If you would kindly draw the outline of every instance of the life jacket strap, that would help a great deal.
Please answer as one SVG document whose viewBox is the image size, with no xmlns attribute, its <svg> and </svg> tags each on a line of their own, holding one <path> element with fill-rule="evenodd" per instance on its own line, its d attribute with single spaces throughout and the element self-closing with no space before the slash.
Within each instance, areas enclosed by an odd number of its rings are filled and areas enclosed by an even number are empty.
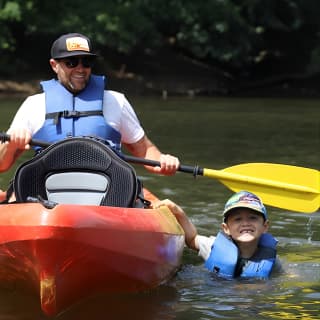
<svg viewBox="0 0 320 320">
<path fill-rule="evenodd" d="M 49 113 L 47 113 L 45 119 L 51 119 L 55 120 L 53 122 L 56 126 L 58 123 L 60 118 L 76 118 L 89 116 L 96 115 L 103 115 L 103 111 L 101 110 L 80 111 L 75 110 L 66 110 L 62 111 Z"/>
</svg>

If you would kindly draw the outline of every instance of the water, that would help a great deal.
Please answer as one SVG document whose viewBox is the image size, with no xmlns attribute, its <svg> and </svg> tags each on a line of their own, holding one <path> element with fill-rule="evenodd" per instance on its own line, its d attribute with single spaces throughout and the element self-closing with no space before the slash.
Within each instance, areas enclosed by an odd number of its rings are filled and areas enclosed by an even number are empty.
<svg viewBox="0 0 320 320">
<path fill-rule="evenodd" d="M 174 319 L 185 320 L 208 319 L 239 319 L 253 317 L 257 319 L 319 319 L 320 299 L 320 212 L 312 214 L 301 213 L 268 207 L 271 223 L 270 232 L 279 239 L 278 253 L 286 272 L 265 281 L 224 281 L 213 278 L 204 268 L 201 259 L 189 249 L 185 249 L 181 269 L 169 283 L 152 291 L 135 295 L 99 296 L 75 306 L 54 318 L 58 319 L 146 319 L 151 320 Z M 320 100 L 281 99 L 171 98 L 164 100 L 153 98 L 130 98 L 150 138 L 165 152 L 177 155 L 183 164 L 215 169 L 222 169 L 236 164 L 252 162 L 266 162 L 286 164 L 319 169 L 320 149 Z M 220 227 L 222 207 L 231 192 L 217 180 L 205 177 L 194 178 L 191 174 L 179 173 L 173 177 L 163 177 L 150 174 L 137 164 L 136 169 L 144 184 L 161 198 L 170 198 L 182 205 L 198 229 L 199 233 L 206 235 L 216 234 Z M 14 288 L 3 288 L 0 292 L 0 319 L 47 319 L 41 312 L 36 298 L 22 293 Z M 0 99 L 1 109 L 0 130 L 5 130 L 21 99 Z M 16 168 L 12 168 L 9 172 L 0 175 L 0 188 L 4 188 Z"/>
</svg>

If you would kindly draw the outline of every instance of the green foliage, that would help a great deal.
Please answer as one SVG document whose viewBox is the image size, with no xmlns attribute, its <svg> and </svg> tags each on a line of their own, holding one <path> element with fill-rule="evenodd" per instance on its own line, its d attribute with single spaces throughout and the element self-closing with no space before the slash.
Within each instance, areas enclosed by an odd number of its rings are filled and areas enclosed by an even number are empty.
<svg viewBox="0 0 320 320">
<path fill-rule="evenodd" d="M 10 23 L 21 20 L 21 13 L 19 5 L 13 1 L 8 1 L 8 2 L 4 4 L 2 8 L 0 10 L 0 49 L 5 49 L 10 50 L 14 45 L 14 39 L 10 33 L 10 26 L 9 28 Z"/>
<path fill-rule="evenodd" d="M 47 49 L 53 39 L 62 33 L 73 32 L 81 32 L 91 37 L 99 50 L 111 50 L 116 53 L 125 54 L 155 54 L 162 48 L 168 48 L 210 65 L 217 65 L 239 74 L 268 70 L 271 62 L 278 72 L 292 71 L 293 67 L 296 71 L 310 70 L 319 60 L 319 24 L 320 2 L 316 0 L 210 0 L 203 1 L 181 0 L 69 0 L 45 1 L 41 0 L 3 0 L 0 6 L 0 49 L 3 57 L 0 66 L 2 70 L 14 53 L 18 64 L 29 57 L 19 56 L 22 46 L 28 43 L 37 43 L 41 49 Z M 45 47 L 43 40 L 48 42 Z"/>
<path fill-rule="evenodd" d="M 0 20 L 2 21 L 9 20 L 15 20 L 19 21 L 21 18 L 21 14 L 20 9 L 18 3 L 12 2 L 14 1 L 8 1 L 7 4 L 6 2 L 0 12 Z"/>
</svg>

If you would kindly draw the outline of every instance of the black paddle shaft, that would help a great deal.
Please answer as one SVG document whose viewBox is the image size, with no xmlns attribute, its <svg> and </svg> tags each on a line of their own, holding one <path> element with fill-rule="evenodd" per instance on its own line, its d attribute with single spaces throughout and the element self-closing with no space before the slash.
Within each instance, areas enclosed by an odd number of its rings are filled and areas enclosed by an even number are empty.
<svg viewBox="0 0 320 320">
<path fill-rule="evenodd" d="M 160 162 L 158 161 L 147 159 L 131 156 L 123 154 L 120 154 L 120 158 L 121 157 L 126 161 L 132 163 L 141 164 L 156 167 L 154 166 L 159 166 L 160 168 Z M 203 175 L 203 169 L 198 166 L 194 166 L 180 165 L 178 169 L 178 171 L 193 174 L 195 178 L 198 175 Z M 50 146 L 50 143 L 43 141 L 32 139 L 29 143 L 34 146 L 38 146 L 44 148 Z M 8 133 L 0 133 L 0 142 L 5 143 L 3 142 L 10 141 L 10 135 L 6 134 Z"/>
<path fill-rule="evenodd" d="M 151 166 L 159 166 L 160 168 L 160 162 L 158 161 L 141 158 L 136 157 L 127 155 L 123 155 L 124 160 L 128 162 L 133 163 L 141 164 Z M 178 169 L 178 171 L 187 173 L 191 173 L 195 176 L 199 175 L 203 175 L 203 169 L 197 166 L 194 166 L 180 165 Z"/>
<path fill-rule="evenodd" d="M 34 146 L 38 146 L 44 148 L 50 146 L 50 143 L 44 141 L 36 140 L 32 140 L 31 139 L 30 144 Z M 10 135 L 6 133 L 2 132 L 0 134 L 0 142 L 3 143 L 9 141 L 10 141 Z"/>
</svg>

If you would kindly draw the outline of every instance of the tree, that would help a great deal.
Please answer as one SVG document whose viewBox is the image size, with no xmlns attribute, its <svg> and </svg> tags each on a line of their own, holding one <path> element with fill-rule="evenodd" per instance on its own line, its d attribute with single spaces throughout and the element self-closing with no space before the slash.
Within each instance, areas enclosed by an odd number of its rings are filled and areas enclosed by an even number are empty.
<svg viewBox="0 0 320 320">
<path fill-rule="evenodd" d="M 141 55 L 156 56 L 161 49 L 168 48 L 171 52 L 184 55 L 209 66 L 218 66 L 233 74 L 235 78 L 249 78 L 253 76 L 263 76 L 280 73 L 303 73 L 319 70 L 318 63 L 320 59 L 319 24 L 320 2 L 316 0 L 211 0 L 204 1 L 184 0 L 85 0 L 56 0 L 55 2 L 39 0 L 4 0 L 0 8 L 0 48 L 2 57 L 0 65 L 2 75 L 14 74 L 38 67 L 39 71 L 47 67 L 48 54 L 52 40 L 62 33 L 71 32 L 81 32 L 94 39 L 97 49 L 105 54 L 111 52 L 124 58 L 133 55 Z"/>
</svg>

